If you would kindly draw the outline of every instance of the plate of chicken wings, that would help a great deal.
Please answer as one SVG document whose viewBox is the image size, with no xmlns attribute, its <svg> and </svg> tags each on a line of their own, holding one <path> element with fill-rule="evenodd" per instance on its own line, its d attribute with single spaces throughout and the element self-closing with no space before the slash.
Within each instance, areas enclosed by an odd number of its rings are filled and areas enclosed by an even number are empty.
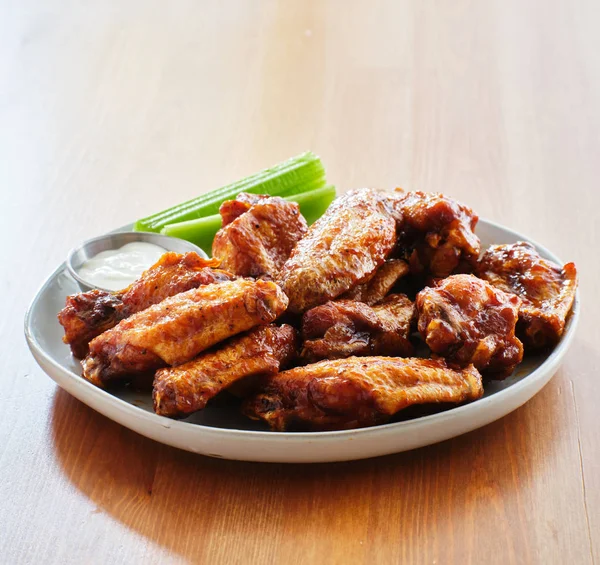
<svg viewBox="0 0 600 565">
<path fill-rule="evenodd" d="M 26 313 L 25 332 L 32 353 L 42 368 L 65 390 L 104 415 L 141 434 L 166 444 L 214 457 L 264 462 L 317 462 L 359 459 L 402 451 L 438 442 L 483 426 L 511 412 L 535 395 L 555 373 L 573 338 L 579 312 L 575 264 L 564 264 L 549 251 L 510 229 L 482 220 L 468 207 L 442 194 L 364 189 L 342 193 L 309 228 L 296 203 L 265 195 L 243 194 L 221 205 L 222 226 L 213 241 L 212 259 L 168 252 L 129 287 L 117 292 L 94 290 L 82 293 L 62 263 L 43 285 Z"/>
</svg>

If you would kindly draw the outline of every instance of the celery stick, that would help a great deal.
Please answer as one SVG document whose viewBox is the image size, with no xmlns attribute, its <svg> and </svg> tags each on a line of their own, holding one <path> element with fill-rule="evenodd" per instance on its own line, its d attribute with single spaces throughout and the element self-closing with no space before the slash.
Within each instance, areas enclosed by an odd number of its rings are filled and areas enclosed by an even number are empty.
<svg viewBox="0 0 600 565">
<path fill-rule="evenodd" d="M 197 245 L 202 249 L 211 257 L 212 243 L 215 235 L 222 225 L 221 216 L 216 214 L 200 218 L 167 225 L 162 228 L 160 233 L 168 236 L 175 237 L 189 241 Z"/>
<path fill-rule="evenodd" d="M 311 152 L 308 152 L 231 184 L 137 221 L 134 227 L 135 231 L 149 231 L 158 232 L 165 226 L 216 214 L 221 203 L 226 200 L 233 199 L 241 192 L 261 193 L 285 197 L 302 192 L 324 187 L 326 185 L 324 168 L 319 158 Z"/>
<path fill-rule="evenodd" d="M 302 214 L 305 218 L 308 224 L 311 225 L 322 216 L 336 196 L 335 186 L 328 185 L 322 188 L 308 192 L 306 192 L 289 197 L 285 197 L 286 200 L 293 201 L 298 203 Z"/>
<path fill-rule="evenodd" d="M 214 236 L 221 227 L 221 217 L 218 213 L 210 216 L 167 225 L 162 228 L 160 233 L 170 236 L 184 239 L 196 244 L 210 255 Z M 310 226 L 323 214 L 335 197 L 335 187 L 329 185 L 322 188 L 284 198 L 299 204 L 301 212 Z"/>
</svg>

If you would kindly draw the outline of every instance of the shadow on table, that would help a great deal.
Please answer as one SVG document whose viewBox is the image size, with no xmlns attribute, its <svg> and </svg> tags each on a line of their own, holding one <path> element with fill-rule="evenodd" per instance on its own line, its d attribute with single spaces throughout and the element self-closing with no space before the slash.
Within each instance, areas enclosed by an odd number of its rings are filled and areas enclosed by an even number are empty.
<svg viewBox="0 0 600 565">
<path fill-rule="evenodd" d="M 56 391 L 52 414 L 52 431 L 58 461 L 71 483 L 97 505 L 97 511 L 105 512 L 151 540 L 183 556 L 202 556 L 212 545 L 232 543 L 256 552 L 256 536 L 270 541 L 270 545 L 295 544 L 335 528 L 336 538 L 367 545 L 399 543 L 400 536 L 421 533 L 431 546 L 438 540 L 477 537 L 479 524 L 521 514 L 523 506 L 535 503 L 535 477 L 554 464 L 547 460 L 560 457 L 566 448 L 564 428 L 569 428 L 571 394 L 568 379 L 559 374 L 536 398 L 510 415 L 479 430 L 436 445 L 395 455 L 348 463 L 303 465 L 245 463 L 207 458 L 165 446 L 145 438 L 105 418 L 61 390 Z M 502 534 L 514 536 L 528 535 L 515 530 Z"/>
</svg>

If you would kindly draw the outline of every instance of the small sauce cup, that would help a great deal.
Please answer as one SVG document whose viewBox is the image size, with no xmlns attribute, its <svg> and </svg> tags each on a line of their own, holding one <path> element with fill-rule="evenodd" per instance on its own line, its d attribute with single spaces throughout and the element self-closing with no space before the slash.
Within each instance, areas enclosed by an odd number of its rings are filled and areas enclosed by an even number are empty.
<svg viewBox="0 0 600 565">
<path fill-rule="evenodd" d="M 102 290 L 114 292 L 108 289 L 95 285 L 81 277 L 78 272 L 86 261 L 103 251 L 118 249 L 129 243 L 140 242 L 147 242 L 162 247 L 167 251 L 171 251 L 183 254 L 189 252 L 195 252 L 202 258 L 208 258 L 207 254 L 200 248 L 193 243 L 177 238 L 150 232 L 115 232 L 89 239 L 70 251 L 67 257 L 66 264 L 67 271 L 76 280 L 82 291 L 88 291 L 96 288 Z"/>
</svg>

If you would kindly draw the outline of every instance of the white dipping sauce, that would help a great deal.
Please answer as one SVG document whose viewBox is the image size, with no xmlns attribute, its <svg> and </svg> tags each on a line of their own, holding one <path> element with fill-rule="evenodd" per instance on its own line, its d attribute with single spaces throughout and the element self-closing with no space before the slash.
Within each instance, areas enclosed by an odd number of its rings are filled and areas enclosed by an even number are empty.
<svg viewBox="0 0 600 565">
<path fill-rule="evenodd" d="M 139 278 L 142 272 L 154 264 L 166 251 L 163 247 L 144 242 L 134 242 L 125 245 L 119 249 L 103 251 L 86 261 L 78 271 L 79 276 L 92 285 L 114 291 L 123 289 Z"/>
</svg>

